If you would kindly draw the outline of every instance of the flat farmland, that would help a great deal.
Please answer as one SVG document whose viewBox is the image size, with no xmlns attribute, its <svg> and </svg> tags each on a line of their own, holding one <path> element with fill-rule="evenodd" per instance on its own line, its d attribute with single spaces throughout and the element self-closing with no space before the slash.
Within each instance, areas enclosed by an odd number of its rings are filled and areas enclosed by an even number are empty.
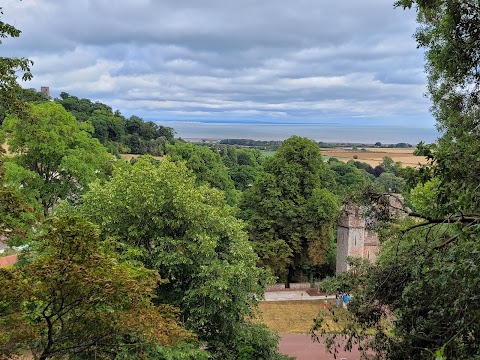
<svg viewBox="0 0 480 360">
<path fill-rule="evenodd" d="M 336 148 L 326 149 L 321 149 L 321 155 L 329 157 L 334 157 L 341 161 L 346 162 L 350 160 L 356 160 L 367 163 L 372 166 L 378 166 L 383 160 L 383 158 L 387 156 L 391 158 L 396 162 L 401 162 L 403 167 L 414 167 L 420 164 L 426 164 L 427 162 L 426 158 L 413 155 L 415 148 L 365 148 L 365 151 L 359 150 L 353 150 L 350 148 Z"/>
</svg>

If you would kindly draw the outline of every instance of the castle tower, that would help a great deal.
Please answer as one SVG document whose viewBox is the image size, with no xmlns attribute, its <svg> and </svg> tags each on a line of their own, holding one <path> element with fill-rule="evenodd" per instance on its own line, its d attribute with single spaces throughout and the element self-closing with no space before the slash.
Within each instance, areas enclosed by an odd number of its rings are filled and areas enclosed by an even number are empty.
<svg viewBox="0 0 480 360">
<path fill-rule="evenodd" d="M 40 92 L 47 96 L 48 97 L 50 97 L 50 93 L 49 88 L 48 86 L 42 86 Z"/>
<path fill-rule="evenodd" d="M 369 245 L 371 242 L 370 239 L 366 239 L 366 228 L 365 219 L 361 216 L 359 207 L 354 205 L 346 205 L 343 209 L 343 213 L 339 219 L 337 230 L 337 245 L 336 268 L 336 272 L 344 272 L 348 270 L 347 257 L 358 257 L 363 258 L 370 255 L 369 251 L 373 251 L 370 244 L 369 249 L 365 255 L 365 247 L 366 241 Z"/>
<path fill-rule="evenodd" d="M 354 257 L 366 259 L 375 264 L 380 244 L 378 234 L 374 231 L 367 228 L 366 220 L 362 213 L 361 208 L 355 205 L 345 205 L 342 210 L 342 214 L 339 219 L 337 225 L 337 245 L 336 268 L 336 273 L 348 271 L 347 257 Z M 404 200 L 402 195 L 398 194 L 390 194 L 388 197 L 387 211 L 394 217 L 401 218 L 405 216 L 405 211 L 403 206 Z M 376 220 L 373 218 L 368 218 L 370 224 Z"/>
</svg>

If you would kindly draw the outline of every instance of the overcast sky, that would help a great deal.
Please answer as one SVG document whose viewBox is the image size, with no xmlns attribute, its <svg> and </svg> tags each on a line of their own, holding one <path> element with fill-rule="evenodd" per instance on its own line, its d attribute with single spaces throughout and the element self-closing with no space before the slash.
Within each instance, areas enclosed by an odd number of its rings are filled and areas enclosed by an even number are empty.
<svg viewBox="0 0 480 360">
<path fill-rule="evenodd" d="M 150 120 L 236 120 L 243 119 L 269 121 L 317 121 L 431 127 L 434 122 L 429 112 L 429 101 L 423 95 L 426 90 L 422 51 L 417 49 L 412 35 L 416 26 L 414 12 L 393 8 L 393 0 L 164 0 L 22 0 L 4 0 L 2 20 L 13 24 L 23 32 L 19 39 L 7 40 L 1 46 L 1 56 L 26 56 L 34 61 L 33 71 L 34 79 L 23 87 L 49 86 L 54 97 L 64 91 L 76 96 L 106 103 L 127 116 L 135 114 Z"/>
</svg>

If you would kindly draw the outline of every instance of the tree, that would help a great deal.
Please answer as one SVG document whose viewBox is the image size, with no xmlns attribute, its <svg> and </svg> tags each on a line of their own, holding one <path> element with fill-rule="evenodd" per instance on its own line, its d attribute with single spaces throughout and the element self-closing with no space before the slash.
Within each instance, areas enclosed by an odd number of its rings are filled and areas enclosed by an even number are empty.
<svg viewBox="0 0 480 360">
<path fill-rule="evenodd" d="M 207 348 L 218 358 L 239 358 L 240 344 L 246 341 L 244 332 L 250 326 L 248 320 L 258 299 L 262 296 L 265 284 L 268 277 L 264 271 L 256 267 L 257 258 L 249 243 L 241 221 L 234 217 L 235 209 L 227 205 L 221 192 L 205 185 L 196 186 L 194 177 L 184 164 L 166 160 L 157 165 L 144 158 L 140 158 L 132 165 L 127 163 L 119 164 L 110 181 L 104 184 L 96 183 L 84 197 L 83 211 L 101 226 L 104 236 L 114 236 L 126 244 L 125 253 L 132 254 L 148 268 L 157 270 L 167 281 L 159 284 L 157 301 L 177 306 L 181 309 L 181 320 L 203 340 L 207 342 Z"/>
<path fill-rule="evenodd" d="M 10 244 L 19 245 L 24 244 L 31 234 L 31 229 L 37 220 L 38 214 L 17 189 L 5 183 L 5 168 L 2 155 L 0 152 L 0 238 L 8 238 Z"/>
<path fill-rule="evenodd" d="M 480 7 L 477 0 L 402 0 L 396 2 L 396 6 L 411 7 L 415 5 L 420 25 L 415 35 L 419 46 L 426 49 L 429 94 L 433 104 L 432 111 L 442 132 L 437 144 L 419 144 L 415 153 L 429 157 L 429 164 L 416 172 L 419 183 L 412 193 L 412 202 L 416 208 L 403 223 L 391 226 L 382 246 L 378 264 L 368 271 L 361 272 L 362 285 L 357 287 L 349 307 L 354 317 L 347 333 L 351 339 L 361 339 L 363 348 L 375 351 L 378 359 L 413 359 L 430 357 L 435 353 L 437 358 L 460 359 L 478 358 L 480 354 L 480 313 L 479 309 L 480 237 L 479 147 L 478 126 L 480 94 L 480 58 L 477 53 L 480 46 Z M 359 334 L 358 328 L 371 329 L 368 334 Z"/>
<path fill-rule="evenodd" d="M 480 8 L 476 0 L 434 0 L 423 1 L 403 0 L 395 2 L 398 7 L 416 7 L 419 26 L 415 35 L 418 45 L 426 49 L 426 68 L 428 76 L 428 89 L 432 104 L 432 112 L 437 121 L 437 126 L 443 133 L 434 152 L 421 145 L 422 150 L 428 150 L 420 153 L 429 156 L 433 165 L 428 173 L 432 176 L 439 178 L 445 191 L 439 193 L 438 202 L 449 206 L 449 211 L 478 212 L 478 204 L 480 204 L 480 193 L 477 186 L 480 181 L 480 166 L 478 160 L 478 122 L 480 107 L 480 59 L 478 55 L 480 26 L 478 19 L 480 15 Z"/>
<path fill-rule="evenodd" d="M 237 196 L 233 182 L 228 173 L 228 169 L 223 163 L 220 155 L 209 148 L 204 146 L 200 146 L 189 143 L 178 142 L 174 145 L 167 146 L 167 153 L 173 161 L 184 161 L 186 165 L 196 175 L 197 184 L 206 184 L 224 191 L 230 205 L 236 203 Z"/>
<path fill-rule="evenodd" d="M 149 346 L 175 344 L 178 340 L 191 338 L 191 334 L 181 328 L 177 315 L 177 310 L 167 305 L 154 306 L 152 302 L 154 295 L 153 290 L 159 279 L 156 272 L 120 261 L 111 242 L 101 242 L 95 226 L 79 216 L 66 215 L 48 220 L 41 236 L 34 241 L 24 264 L 10 269 L 1 269 L 0 286 L 7 290 L 0 293 L 0 328 L 2 335 L 0 339 L 0 357 L 13 358 L 21 351 L 29 350 L 35 359 L 49 359 L 75 355 L 87 355 L 103 358 L 114 358 L 116 353 L 128 348 L 131 353 L 142 353 Z"/>
<path fill-rule="evenodd" d="M 406 187 L 406 183 L 404 179 L 395 175 L 394 173 L 388 172 L 383 172 L 379 177 L 375 179 L 375 185 L 379 186 L 379 190 L 385 193 L 402 193 Z"/>
<path fill-rule="evenodd" d="M 18 74 L 20 71 L 22 81 L 27 81 L 31 79 L 32 75 L 30 71 L 30 66 L 34 64 L 32 61 L 25 58 L 14 58 L 0 57 L 0 106 L 15 112 L 22 110 L 23 106 L 22 102 L 18 100 L 17 95 L 21 88 L 17 82 Z M 21 31 L 11 25 L 0 20 L 0 39 L 11 37 L 15 38 L 20 36 Z M 0 7 L 0 15 L 3 15 L 3 9 Z M 0 40 L 0 46 L 3 42 Z"/>
<path fill-rule="evenodd" d="M 339 205 L 337 197 L 325 188 L 330 185 L 327 175 L 330 170 L 323 162 L 317 144 L 309 139 L 294 136 L 286 140 L 273 156 L 267 159 L 264 165 L 265 173 L 259 176 L 251 188 L 246 191 L 242 206 L 242 216 L 248 223 L 250 238 L 261 260 L 260 264 L 271 268 L 282 281 L 304 280 L 314 266 L 325 263 L 328 246 Z"/>
<path fill-rule="evenodd" d="M 378 165 L 381 166 L 385 171 L 386 172 L 393 173 L 394 175 L 398 175 L 401 169 L 401 162 L 394 162 L 392 158 L 385 156 L 382 160 L 382 162 Z"/>
<path fill-rule="evenodd" d="M 252 185 L 257 177 L 261 172 L 263 162 L 265 158 L 259 150 L 255 149 L 237 149 L 233 146 L 223 147 L 221 152 L 222 160 L 227 167 L 230 176 L 237 190 L 243 191 Z"/>
<path fill-rule="evenodd" d="M 106 146 L 111 153 L 117 156 L 121 153 L 126 153 L 160 155 L 165 154 L 165 143 L 174 139 L 174 132 L 172 128 L 159 125 L 153 122 L 147 122 L 135 115 L 131 116 L 128 120 L 118 111 L 113 111 L 111 107 L 105 104 L 98 102 L 93 102 L 88 99 L 80 99 L 63 91 L 55 101 L 61 105 L 81 122 L 91 122 L 94 128 L 93 137 L 97 138 L 102 144 Z"/>
<path fill-rule="evenodd" d="M 349 162 L 347 164 L 339 162 L 332 162 L 329 167 L 333 171 L 335 175 L 335 179 L 337 186 L 337 192 L 342 195 L 347 196 L 353 192 L 357 191 L 363 188 L 367 185 L 371 183 L 370 176 L 366 171 L 359 169 Z"/>
<path fill-rule="evenodd" d="M 111 157 L 99 142 L 91 137 L 92 127 L 87 123 L 80 123 L 60 105 L 52 102 L 48 102 L 37 105 L 30 104 L 24 116 L 8 115 L 2 126 L 2 130 L 6 137 L 10 151 L 16 155 L 14 161 L 27 170 L 36 174 L 39 180 L 39 199 L 46 215 L 58 199 L 73 199 L 87 188 L 89 183 L 98 178 L 106 175 Z"/>
</svg>

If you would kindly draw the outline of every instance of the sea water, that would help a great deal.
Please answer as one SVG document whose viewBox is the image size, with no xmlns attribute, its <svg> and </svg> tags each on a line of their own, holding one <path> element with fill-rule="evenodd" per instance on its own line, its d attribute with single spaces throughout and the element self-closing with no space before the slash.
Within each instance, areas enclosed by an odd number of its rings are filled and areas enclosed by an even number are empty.
<svg viewBox="0 0 480 360">
<path fill-rule="evenodd" d="M 394 144 L 403 142 L 415 145 L 420 142 L 433 143 L 440 135 L 434 127 L 420 128 L 393 126 L 354 125 L 340 124 L 326 124 L 290 123 L 286 124 L 276 123 L 246 123 L 208 122 L 165 121 L 158 124 L 171 127 L 175 130 L 176 136 L 188 140 L 250 139 L 255 140 L 284 140 L 291 136 L 296 135 L 309 138 L 318 142 L 324 142 L 372 144 L 379 142 L 386 144 Z"/>
</svg>

